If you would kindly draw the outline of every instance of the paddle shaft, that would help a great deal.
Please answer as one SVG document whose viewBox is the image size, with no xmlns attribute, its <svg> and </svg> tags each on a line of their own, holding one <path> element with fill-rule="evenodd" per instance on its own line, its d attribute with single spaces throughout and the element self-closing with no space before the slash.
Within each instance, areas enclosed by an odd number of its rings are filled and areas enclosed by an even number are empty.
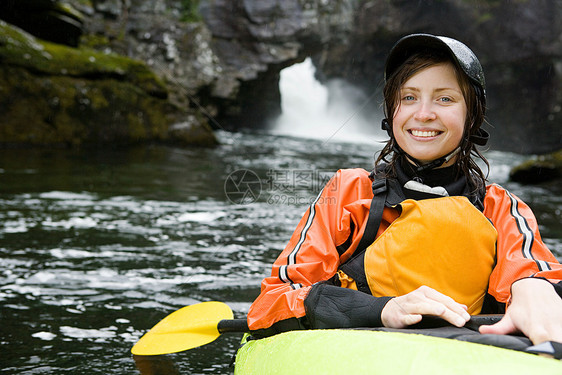
<svg viewBox="0 0 562 375">
<path fill-rule="evenodd" d="M 471 316 L 470 320 L 463 327 L 477 332 L 481 325 L 491 325 L 496 323 L 500 321 L 504 314 L 482 314 L 480 315 L 475 315 Z M 450 326 L 451 324 L 445 320 L 439 317 L 435 316 L 427 315 L 423 315 L 422 321 L 406 328 L 418 329 L 437 328 L 441 327 Z"/>
<path fill-rule="evenodd" d="M 220 320 L 217 326 L 219 333 L 240 333 L 249 332 L 249 330 L 246 319 L 223 319 L 225 320 Z"/>
<path fill-rule="evenodd" d="M 503 318 L 504 314 L 482 314 L 480 315 L 473 315 L 469 321 L 465 325 L 466 328 L 476 331 L 479 331 L 479 327 L 483 325 L 491 325 L 499 322 Z"/>
<path fill-rule="evenodd" d="M 227 333 L 240 333 L 249 332 L 249 330 L 246 319 L 226 319 L 218 321 L 217 328 L 220 334 Z M 484 325 L 489 325 L 497 323 L 503 316 L 502 314 L 490 314 L 488 315 L 484 314 L 482 315 L 476 315 L 471 317 L 470 321 L 466 323 L 465 327 L 477 331 L 479 326 Z M 426 328 L 450 325 L 447 322 L 437 317 L 424 316 L 424 320 L 418 325 L 418 328 Z"/>
</svg>

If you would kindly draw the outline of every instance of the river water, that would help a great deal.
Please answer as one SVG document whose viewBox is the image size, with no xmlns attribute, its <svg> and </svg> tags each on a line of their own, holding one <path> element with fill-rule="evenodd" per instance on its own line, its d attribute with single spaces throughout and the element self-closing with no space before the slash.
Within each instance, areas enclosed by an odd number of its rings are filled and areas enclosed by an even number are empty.
<svg viewBox="0 0 562 375">
<path fill-rule="evenodd" d="M 224 335 L 208 346 L 181 353 L 135 361 L 130 353 L 131 346 L 160 319 L 183 306 L 208 300 L 225 301 L 239 318 L 245 315 L 252 300 L 257 296 L 261 279 L 267 275 L 271 264 L 286 242 L 307 206 L 330 176 L 340 167 L 370 167 L 378 144 L 365 138 L 361 141 L 347 142 L 267 134 L 218 132 L 222 146 L 210 149 L 183 149 L 161 146 L 147 146 L 123 150 L 0 150 L 0 232 L 1 374 L 227 374 L 233 372 L 230 363 L 241 337 L 237 334 Z M 508 181 L 508 169 L 525 158 L 520 155 L 497 152 L 487 152 L 492 165 L 491 179 L 505 186 L 528 202 L 536 212 L 544 239 L 558 257 L 562 257 L 561 196 L 558 185 L 523 186 Z"/>
<path fill-rule="evenodd" d="M 204 301 L 226 302 L 238 318 L 244 317 L 274 259 L 285 245 L 306 208 L 337 169 L 350 167 L 373 168 L 373 154 L 380 149 L 384 135 L 373 130 L 373 114 L 361 110 L 372 99 L 337 80 L 324 87 L 313 79 L 315 71 L 309 60 L 281 72 L 282 117 L 265 132 L 218 133 L 220 147 L 184 149 L 156 145 L 119 149 L 89 150 L 0 150 L 0 374 L 231 374 L 231 362 L 242 335 L 226 334 L 207 346 L 176 354 L 136 359 L 129 352 L 134 343 L 161 319 L 181 307 Z M 524 199 L 535 210 L 545 242 L 562 260 L 562 202 L 560 185 L 522 186 L 507 180 L 510 168 L 525 159 L 522 155 L 491 151 L 486 154 L 492 165 L 490 177 Z"/>
</svg>

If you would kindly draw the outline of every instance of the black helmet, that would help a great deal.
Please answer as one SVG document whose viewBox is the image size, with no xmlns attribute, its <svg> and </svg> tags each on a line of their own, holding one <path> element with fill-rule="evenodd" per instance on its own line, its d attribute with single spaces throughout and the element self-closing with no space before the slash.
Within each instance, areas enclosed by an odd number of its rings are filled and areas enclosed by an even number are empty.
<svg viewBox="0 0 562 375">
<path fill-rule="evenodd" d="M 485 112 L 486 104 L 486 100 L 485 79 L 482 67 L 478 59 L 471 49 L 461 42 L 451 38 L 443 36 L 437 36 L 429 34 L 411 34 L 400 39 L 392 48 L 387 58 L 385 66 L 385 81 L 406 61 L 409 56 L 419 51 L 435 49 L 434 50 L 444 51 L 449 54 L 467 76 L 474 87 L 477 96 L 482 105 L 482 108 Z M 487 132 L 482 129 L 478 129 L 478 131 L 471 137 L 471 141 L 479 145 L 485 145 L 489 136 Z M 388 124 L 383 123 L 383 129 L 389 131 Z"/>
<path fill-rule="evenodd" d="M 482 90 L 484 101 L 485 99 L 485 80 L 482 67 L 478 59 L 471 49 L 459 41 L 448 37 L 425 34 L 411 34 L 400 39 L 391 50 L 387 58 L 385 66 L 385 79 L 391 76 L 394 72 L 409 56 L 418 51 L 429 49 L 443 50 L 449 53 L 450 55 L 458 64 L 472 82 Z"/>
</svg>

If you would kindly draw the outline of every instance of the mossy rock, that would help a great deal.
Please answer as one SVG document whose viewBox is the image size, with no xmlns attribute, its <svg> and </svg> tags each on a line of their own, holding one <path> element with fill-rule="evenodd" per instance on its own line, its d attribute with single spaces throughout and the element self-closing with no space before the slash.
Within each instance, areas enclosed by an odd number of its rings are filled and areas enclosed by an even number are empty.
<svg viewBox="0 0 562 375">
<path fill-rule="evenodd" d="M 510 179 L 514 181 L 529 184 L 539 183 L 558 179 L 562 179 L 562 149 L 549 154 L 538 156 L 527 161 L 513 168 L 510 173 Z"/>
<path fill-rule="evenodd" d="M 0 123 L 0 141 L 5 144 L 66 145 L 79 145 L 85 143 L 134 143 L 151 140 L 163 140 L 167 138 L 168 127 L 175 119 L 173 114 L 178 112 L 169 102 L 148 95 L 132 83 L 107 80 L 85 81 L 77 78 L 65 76 L 36 76 L 25 70 L 12 67 L 4 67 L 0 72 L 0 110 L 4 115 Z"/>
<path fill-rule="evenodd" d="M 77 77 L 88 79 L 111 79 L 130 82 L 138 86 L 151 95 L 162 98 L 167 98 L 167 91 L 163 82 L 142 62 L 120 55 L 103 53 L 87 48 L 73 48 L 62 45 L 39 40 L 17 28 L 0 20 L 0 59 L 3 65 L 19 66 L 37 74 L 46 75 L 59 75 Z"/>
<path fill-rule="evenodd" d="M 186 120 L 188 113 L 174 105 L 168 100 L 166 87 L 152 71 L 141 62 L 113 54 L 104 54 L 88 49 L 77 49 L 41 41 L 18 29 L 0 21 L 0 110 L 3 115 L 0 121 L 0 146 L 43 145 L 71 146 L 87 144 L 127 144 L 151 141 L 173 142 L 174 132 L 170 132 L 169 125 Z M 216 138 L 202 117 L 192 125 L 201 131 L 192 140 L 192 144 L 216 144 Z M 182 138 L 182 145 L 189 145 L 189 141 Z"/>
</svg>

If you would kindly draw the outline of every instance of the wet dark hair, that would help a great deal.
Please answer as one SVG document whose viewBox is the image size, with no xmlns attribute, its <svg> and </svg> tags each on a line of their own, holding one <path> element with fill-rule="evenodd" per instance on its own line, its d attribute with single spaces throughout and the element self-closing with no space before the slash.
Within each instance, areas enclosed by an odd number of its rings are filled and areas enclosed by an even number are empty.
<svg viewBox="0 0 562 375">
<path fill-rule="evenodd" d="M 392 130 L 394 113 L 400 104 L 400 91 L 405 82 L 417 73 L 431 66 L 446 63 L 452 64 L 467 107 L 467 114 L 464 128 L 464 132 L 455 164 L 458 169 L 457 173 L 465 175 L 469 184 L 476 190 L 484 189 L 487 176 L 483 172 L 473 158 L 473 156 L 482 160 L 489 170 L 489 163 L 476 147 L 474 143 L 470 140 L 470 136 L 477 135 L 485 119 L 485 106 L 478 98 L 475 86 L 457 63 L 445 51 L 433 50 L 425 50 L 411 55 L 405 61 L 386 81 L 383 91 L 384 99 L 384 112 L 389 125 Z M 383 162 L 389 163 L 389 168 L 386 168 L 386 177 L 396 177 L 395 166 L 402 156 L 402 152 L 397 152 L 398 146 L 394 136 L 391 136 L 374 163 L 377 167 Z"/>
</svg>

